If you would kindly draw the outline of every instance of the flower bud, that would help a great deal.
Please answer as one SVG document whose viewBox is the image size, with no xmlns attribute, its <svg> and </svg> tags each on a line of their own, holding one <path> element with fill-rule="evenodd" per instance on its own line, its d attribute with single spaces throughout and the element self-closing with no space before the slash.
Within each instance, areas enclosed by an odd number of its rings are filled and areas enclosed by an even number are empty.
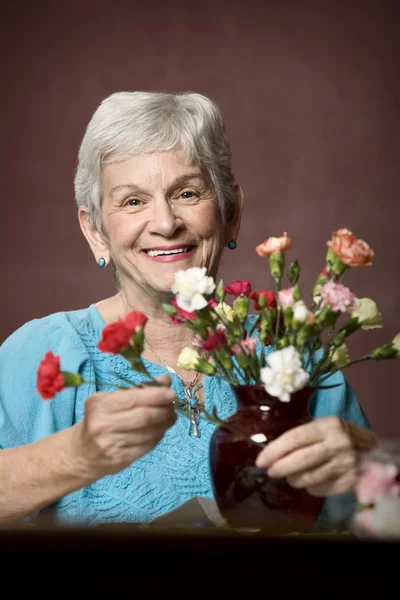
<svg viewBox="0 0 400 600">
<path fill-rule="evenodd" d="M 224 282 L 221 278 L 216 289 L 216 295 L 220 302 L 223 302 L 225 295 L 224 286 Z"/>
<path fill-rule="evenodd" d="M 267 304 L 267 299 L 264 294 L 260 294 L 257 299 L 258 307 L 259 305 L 260 309 L 264 308 Z"/>
<path fill-rule="evenodd" d="M 332 341 L 332 345 L 338 348 L 342 345 L 346 336 L 346 332 L 345 330 L 339 332 Z"/>
<path fill-rule="evenodd" d="M 288 307 L 283 310 L 283 314 L 284 324 L 286 328 L 290 328 L 293 320 L 293 311 L 292 307 Z"/>
<path fill-rule="evenodd" d="M 292 286 L 296 285 L 297 282 L 299 278 L 300 272 L 300 266 L 297 260 L 296 260 L 291 263 L 287 273 L 287 277 Z"/>
<path fill-rule="evenodd" d="M 206 375 L 214 375 L 218 372 L 214 365 L 209 362 L 203 358 L 199 358 L 197 365 L 195 370 L 196 370 Z"/>
<path fill-rule="evenodd" d="M 301 300 L 301 293 L 300 288 L 298 284 L 296 284 L 293 288 L 293 298 L 295 301 L 296 302 L 300 300 Z"/>
<path fill-rule="evenodd" d="M 313 325 L 311 325 L 305 324 L 300 330 L 297 334 L 295 340 L 295 345 L 299 348 L 303 347 L 305 345 L 309 342 L 310 342 L 313 337 L 315 334 L 315 329 Z"/>
<path fill-rule="evenodd" d="M 245 320 L 248 314 L 249 307 L 249 303 L 250 301 L 248 297 L 244 295 L 239 295 L 241 296 L 237 297 L 233 304 L 234 310 L 236 314 L 241 321 Z"/>
<path fill-rule="evenodd" d="M 272 308 L 266 308 L 268 309 L 263 309 L 260 313 L 260 325 L 261 331 L 268 331 L 272 329 L 273 327 L 276 315 L 276 310 Z"/>
<path fill-rule="evenodd" d="M 340 327 L 339 332 L 340 333 L 344 332 L 347 337 L 356 331 L 361 327 L 361 324 L 357 317 L 352 317 L 349 319 Z"/>
<path fill-rule="evenodd" d="M 379 347 L 374 350 L 371 355 L 374 360 L 380 360 L 396 358 L 398 357 L 398 351 L 394 343 L 390 343 Z"/>
</svg>

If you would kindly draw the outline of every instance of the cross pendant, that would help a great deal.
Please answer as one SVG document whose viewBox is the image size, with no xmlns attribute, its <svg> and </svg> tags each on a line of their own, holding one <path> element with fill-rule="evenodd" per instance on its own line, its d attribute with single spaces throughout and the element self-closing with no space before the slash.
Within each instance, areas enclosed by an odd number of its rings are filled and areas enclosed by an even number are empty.
<svg viewBox="0 0 400 600">
<path fill-rule="evenodd" d="M 198 400 L 195 395 L 190 389 L 184 388 L 184 391 L 188 408 L 190 424 L 189 436 L 193 428 L 193 437 L 200 437 L 200 432 L 198 428 L 197 421 L 197 417 L 198 407 L 197 409 Z"/>
</svg>

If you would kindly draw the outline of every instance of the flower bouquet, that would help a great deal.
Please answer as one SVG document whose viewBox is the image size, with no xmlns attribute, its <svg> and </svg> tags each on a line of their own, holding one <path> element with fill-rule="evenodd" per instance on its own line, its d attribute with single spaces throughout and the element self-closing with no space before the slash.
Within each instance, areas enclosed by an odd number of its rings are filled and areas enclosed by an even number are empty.
<svg viewBox="0 0 400 600">
<path fill-rule="evenodd" d="M 237 280 L 227 286 L 221 279 L 217 285 L 203 267 L 177 271 L 172 289 L 175 299 L 163 306 L 175 324 L 188 326 L 194 333 L 194 346 L 182 349 L 178 362 L 180 368 L 197 371 L 205 375 L 219 377 L 234 386 L 245 385 L 262 385 L 268 393 L 283 402 L 289 402 L 293 394 L 304 387 L 321 388 L 329 377 L 337 371 L 360 362 L 397 358 L 400 353 L 400 333 L 391 342 L 378 347 L 361 357 L 350 358 L 345 339 L 360 329 L 367 330 L 383 326 L 382 317 L 374 301 L 369 298 L 359 298 L 342 282 L 349 268 L 371 266 L 374 253 L 367 243 L 359 239 L 349 229 L 341 228 L 333 233 L 331 240 L 327 242 L 325 265 L 315 282 L 310 300 L 306 301 L 299 286 L 300 266 L 296 259 L 285 269 L 285 257 L 293 242 L 286 232 L 282 237 L 271 237 L 256 247 L 257 254 L 267 258 L 276 289 L 253 291 L 249 281 Z M 130 364 L 133 370 L 148 376 L 148 385 L 159 385 L 148 372 L 141 357 L 145 344 L 146 315 L 134 310 L 124 318 L 105 326 L 98 347 L 101 351 L 122 355 Z M 85 380 L 78 374 L 60 370 L 60 358 L 48 352 L 38 368 L 37 388 L 43 399 L 48 400 L 67 386 L 80 386 Z M 193 407 L 189 401 L 176 402 L 177 409 L 189 415 Z M 218 417 L 199 410 L 204 417 L 218 423 Z M 121 388 L 131 386 L 133 382 L 121 380 Z M 231 303 L 225 301 L 230 297 Z"/>
</svg>

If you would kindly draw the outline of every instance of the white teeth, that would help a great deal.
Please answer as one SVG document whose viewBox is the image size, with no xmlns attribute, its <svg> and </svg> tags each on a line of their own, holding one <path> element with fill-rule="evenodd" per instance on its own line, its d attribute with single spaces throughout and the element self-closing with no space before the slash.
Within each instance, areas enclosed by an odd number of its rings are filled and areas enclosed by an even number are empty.
<svg viewBox="0 0 400 600">
<path fill-rule="evenodd" d="M 185 247 L 176 249 L 168 250 L 151 250 L 147 251 L 148 255 L 152 257 L 155 257 L 161 255 L 166 255 L 173 254 L 184 253 L 188 251 L 188 247 Z"/>
</svg>

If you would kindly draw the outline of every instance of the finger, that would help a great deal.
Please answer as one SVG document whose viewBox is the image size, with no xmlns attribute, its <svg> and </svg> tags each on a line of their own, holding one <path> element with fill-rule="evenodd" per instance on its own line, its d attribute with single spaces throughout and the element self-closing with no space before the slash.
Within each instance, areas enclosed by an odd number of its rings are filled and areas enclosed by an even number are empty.
<svg viewBox="0 0 400 600">
<path fill-rule="evenodd" d="M 125 390 L 120 390 L 106 394 L 96 394 L 90 397 L 86 402 L 86 410 L 102 410 L 109 413 L 130 410 L 139 406 L 167 406 L 171 405 L 176 396 L 175 392 L 170 388 L 166 386 L 147 386 L 140 388 L 135 387 Z"/>
<path fill-rule="evenodd" d="M 330 460 L 332 457 L 331 453 L 328 447 L 321 443 L 315 443 L 296 450 L 278 459 L 269 467 L 267 472 L 269 477 L 280 478 L 287 477 L 313 469 L 320 466 Z"/>
<path fill-rule="evenodd" d="M 256 465 L 261 468 L 268 468 L 277 460 L 299 448 L 323 441 L 324 437 L 318 425 L 317 420 L 311 422 L 291 429 L 282 434 L 277 438 L 268 443 L 266 447 L 261 451 L 256 460 Z"/>
<path fill-rule="evenodd" d="M 116 413 L 109 421 L 110 428 L 121 433 L 135 432 L 142 429 L 151 429 L 158 426 L 166 428 L 171 426 L 176 421 L 177 416 L 173 408 L 165 407 L 157 407 L 147 406 L 130 409 L 132 410 Z"/>
<path fill-rule="evenodd" d="M 163 437 L 166 432 L 166 428 L 158 426 L 152 428 L 142 429 L 130 434 L 125 443 L 127 448 L 129 447 L 132 449 L 139 447 L 146 446 L 155 447 Z"/>
<path fill-rule="evenodd" d="M 293 487 L 297 488 L 316 489 L 320 490 L 320 494 L 322 490 L 326 491 L 329 487 L 330 490 L 336 489 L 341 481 L 352 477 L 352 473 L 355 474 L 355 468 L 344 468 L 333 461 L 322 464 L 315 468 L 287 477 L 288 483 Z M 330 494 L 335 493 L 331 491 Z"/>
<path fill-rule="evenodd" d="M 308 493 L 315 496 L 324 497 L 328 497 L 334 495 L 340 495 L 354 490 L 356 476 L 354 472 L 352 473 L 345 473 L 342 477 L 334 479 L 327 481 L 322 484 L 315 486 L 311 486 L 307 488 Z"/>
</svg>

